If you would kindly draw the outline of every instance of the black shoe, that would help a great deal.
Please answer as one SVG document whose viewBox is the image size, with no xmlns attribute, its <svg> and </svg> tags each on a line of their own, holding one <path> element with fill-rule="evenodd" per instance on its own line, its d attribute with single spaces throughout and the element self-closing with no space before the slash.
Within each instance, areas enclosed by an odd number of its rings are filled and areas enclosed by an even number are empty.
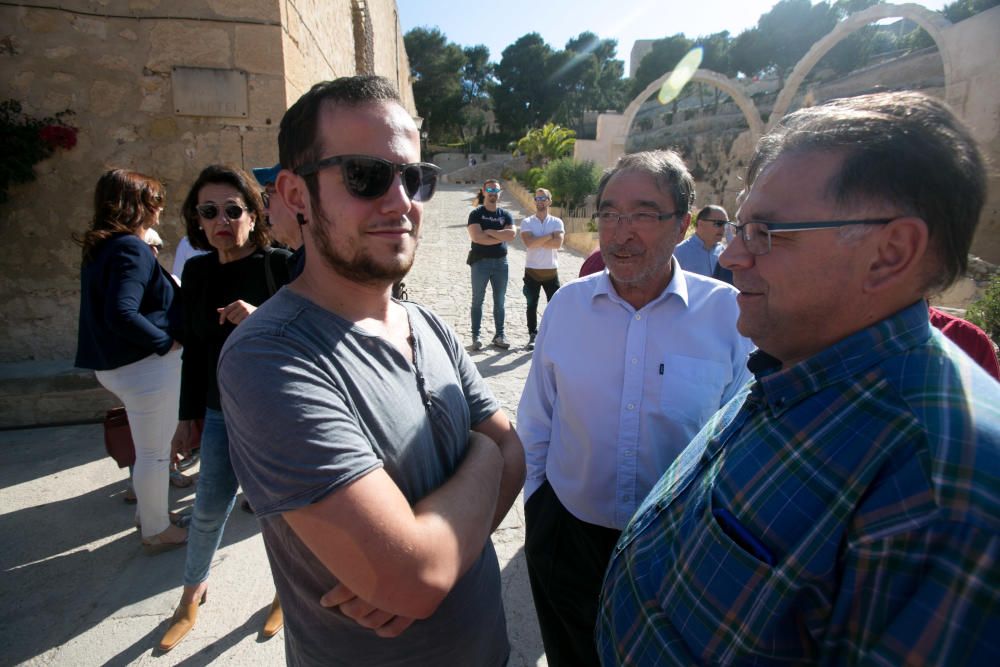
<svg viewBox="0 0 1000 667">
<path fill-rule="evenodd" d="M 506 350 L 510 348 L 510 345 L 503 334 L 498 334 L 493 338 L 492 345 L 498 348 Z"/>
<path fill-rule="evenodd" d="M 534 350 L 535 346 L 536 333 L 530 333 L 528 342 L 526 346 L 526 350 Z"/>
</svg>

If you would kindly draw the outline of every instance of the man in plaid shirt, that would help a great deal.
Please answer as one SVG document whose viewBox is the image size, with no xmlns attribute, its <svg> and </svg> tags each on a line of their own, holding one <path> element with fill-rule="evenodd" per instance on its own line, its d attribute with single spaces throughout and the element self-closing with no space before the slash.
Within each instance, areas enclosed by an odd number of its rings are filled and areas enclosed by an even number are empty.
<svg viewBox="0 0 1000 667">
<path fill-rule="evenodd" d="M 752 664 L 998 665 L 1000 655 L 1000 385 L 929 324 L 925 296 L 961 275 L 986 193 L 985 168 L 973 138 L 943 103 L 923 94 L 907 92 L 860 96 L 794 112 L 761 141 L 749 166 L 734 239 L 719 261 L 733 272 L 740 309 L 738 329 L 759 347 L 749 364 L 756 380 L 709 421 L 656 485 L 622 534 L 604 581 L 596 639 L 603 665 Z"/>
</svg>

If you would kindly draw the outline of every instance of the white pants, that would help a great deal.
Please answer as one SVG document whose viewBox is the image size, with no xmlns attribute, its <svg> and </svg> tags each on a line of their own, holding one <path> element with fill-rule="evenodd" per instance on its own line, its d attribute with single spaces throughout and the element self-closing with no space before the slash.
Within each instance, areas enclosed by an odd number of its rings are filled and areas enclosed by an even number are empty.
<svg viewBox="0 0 1000 667">
<path fill-rule="evenodd" d="M 136 460 L 133 473 L 133 484 L 138 503 L 138 514 L 141 522 L 143 538 L 148 538 L 157 535 L 169 526 L 168 508 L 168 482 L 171 439 L 177 425 L 179 404 L 181 357 L 180 349 L 161 356 L 153 354 L 136 362 L 112 370 L 96 371 L 98 381 L 121 400 L 127 412 L 136 454 Z"/>
</svg>

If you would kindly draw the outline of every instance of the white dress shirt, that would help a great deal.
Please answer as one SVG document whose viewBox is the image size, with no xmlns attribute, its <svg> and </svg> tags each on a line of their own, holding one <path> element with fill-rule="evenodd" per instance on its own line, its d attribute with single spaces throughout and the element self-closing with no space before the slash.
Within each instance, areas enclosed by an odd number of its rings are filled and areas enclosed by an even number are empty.
<svg viewBox="0 0 1000 667">
<path fill-rule="evenodd" d="M 622 529 L 659 478 L 707 420 L 753 377 L 745 366 L 753 344 L 737 332 L 736 290 L 728 284 L 682 271 L 674 259 L 672 280 L 658 297 L 637 311 L 617 294 L 606 271 L 576 280 L 562 287 L 547 306 L 537 338 L 529 374 L 518 408 L 516 429 L 525 447 L 527 468 L 525 500 L 547 479 L 563 505 L 577 518 L 596 525 Z"/>
</svg>

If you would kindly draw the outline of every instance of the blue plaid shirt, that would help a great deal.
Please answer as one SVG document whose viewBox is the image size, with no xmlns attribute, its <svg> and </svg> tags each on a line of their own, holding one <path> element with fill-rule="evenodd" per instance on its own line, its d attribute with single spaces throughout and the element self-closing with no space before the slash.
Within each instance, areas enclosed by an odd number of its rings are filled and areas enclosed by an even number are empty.
<svg viewBox="0 0 1000 667">
<path fill-rule="evenodd" d="M 1000 665 L 1000 385 L 929 325 L 926 304 L 920 302 L 784 371 L 775 360 L 759 352 L 749 362 L 757 380 L 713 417 L 660 480 L 623 532 L 605 578 L 596 635 L 603 665 L 773 665 L 794 663 L 900 665 Z"/>
</svg>

